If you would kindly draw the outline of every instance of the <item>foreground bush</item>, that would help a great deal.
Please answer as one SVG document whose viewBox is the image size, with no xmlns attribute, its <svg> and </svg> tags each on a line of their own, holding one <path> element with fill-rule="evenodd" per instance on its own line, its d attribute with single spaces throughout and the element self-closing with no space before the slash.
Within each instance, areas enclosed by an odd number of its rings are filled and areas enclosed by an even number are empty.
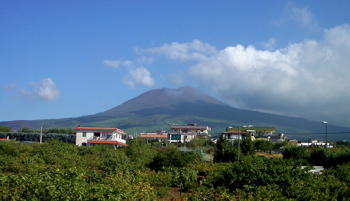
<svg viewBox="0 0 350 201">
<path fill-rule="evenodd" d="M 289 151 L 290 159 L 256 157 L 251 155 L 246 156 L 242 154 L 239 159 L 233 162 L 219 163 L 204 163 L 196 152 L 183 153 L 173 148 L 157 148 L 136 142 L 127 147 L 115 150 L 109 146 L 78 147 L 74 145 L 53 140 L 43 144 L 23 144 L 12 142 L 0 142 L 0 200 L 148 200 L 167 199 L 171 198 L 170 189 L 185 192 L 188 200 L 347 200 L 350 196 L 350 165 L 348 161 L 348 150 L 333 150 L 326 160 L 336 162 L 339 161 L 338 165 L 334 163 L 321 174 L 314 174 L 307 172 L 313 167 L 306 164 L 307 168 L 302 168 L 299 159 L 305 156 L 293 147 Z M 313 158 L 325 156 L 319 150 L 315 150 Z M 222 154 L 217 156 L 223 157 L 226 153 L 224 148 Z M 303 164 L 308 162 L 304 159 Z"/>
<path fill-rule="evenodd" d="M 77 147 L 73 145 L 56 141 L 52 141 L 48 143 L 28 145 L 11 142 L 0 143 L 0 171 L 3 173 L 0 177 L 0 200 L 63 200 L 104 200 L 126 200 L 143 199 L 150 200 L 158 197 L 157 188 L 153 187 L 148 174 L 139 170 L 123 151 L 116 151 L 111 147 L 106 146 L 86 147 Z"/>
</svg>

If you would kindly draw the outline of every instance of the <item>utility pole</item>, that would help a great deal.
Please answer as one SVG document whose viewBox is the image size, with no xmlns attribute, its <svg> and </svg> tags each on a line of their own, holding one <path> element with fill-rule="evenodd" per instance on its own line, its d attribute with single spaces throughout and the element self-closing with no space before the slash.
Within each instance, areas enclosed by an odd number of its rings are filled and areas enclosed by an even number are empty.
<svg viewBox="0 0 350 201">
<path fill-rule="evenodd" d="M 238 154 L 237 152 L 238 157 L 237 157 L 239 161 L 240 149 L 240 142 L 241 138 L 240 131 L 240 125 L 238 128 Z"/>
<path fill-rule="evenodd" d="M 42 128 L 41 126 L 40 139 L 40 144 L 42 144 Z"/>
</svg>

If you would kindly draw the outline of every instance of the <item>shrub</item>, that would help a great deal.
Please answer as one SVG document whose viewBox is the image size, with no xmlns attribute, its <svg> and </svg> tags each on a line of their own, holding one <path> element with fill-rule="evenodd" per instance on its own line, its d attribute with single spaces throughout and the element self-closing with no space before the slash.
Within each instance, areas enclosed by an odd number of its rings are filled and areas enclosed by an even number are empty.
<svg viewBox="0 0 350 201">
<path fill-rule="evenodd" d="M 155 156 L 153 160 L 150 164 L 150 167 L 154 170 L 158 171 L 162 170 L 166 167 L 183 167 L 200 162 L 202 160 L 200 154 L 197 152 L 192 151 L 190 152 L 181 152 L 176 148 L 165 148 L 167 149 L 162 149 L 158 151 L 157 155 Z"/>
</svg>

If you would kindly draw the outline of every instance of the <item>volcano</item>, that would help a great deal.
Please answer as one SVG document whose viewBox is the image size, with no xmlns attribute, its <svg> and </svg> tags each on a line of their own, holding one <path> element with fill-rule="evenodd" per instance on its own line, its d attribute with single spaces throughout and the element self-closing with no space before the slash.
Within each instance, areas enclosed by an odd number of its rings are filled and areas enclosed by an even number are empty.
<svg viewBox="0 0 350 201">
<path fill-rule="evenodd" d="M 259 127 L 275 127 L 277 132 L 283 132 L 298 135 L 302 134 L 308 137 L 312 137 L 312 135 L 321 134 L 324 132 L 320 122 L 311 121 L 306 119 L 278 115 L 255 111 L 236 108 L 224 103 L 197 89 L 187 86 L 176 89 L 166 88 L 157 89 L 148 91 L 109 110 L 92 115 L 71 118 L 38 120 L 24 120 L 0 122 L 0 125 L 7 126 L 14 130 L 26 127 L 33 129 L 37 129 L 41 127 L 50 128 L 57 128 L 82 126 L 107 127 L 116 127 L 124 130 L 130 134 L 138 133 L 147 131 L 152 132 L 160 130 L 169 130 L 172 124 L 182 124 L 195 123 L 198 125 L 206 125 L 212 128 L 211 136 L 217 136 L 224 131 L 227 126 L 233 126 L 253 125 Z M 349 128 L 329 125 L 329 130 L 335 132 L 349 131 Z"/>
</svg>

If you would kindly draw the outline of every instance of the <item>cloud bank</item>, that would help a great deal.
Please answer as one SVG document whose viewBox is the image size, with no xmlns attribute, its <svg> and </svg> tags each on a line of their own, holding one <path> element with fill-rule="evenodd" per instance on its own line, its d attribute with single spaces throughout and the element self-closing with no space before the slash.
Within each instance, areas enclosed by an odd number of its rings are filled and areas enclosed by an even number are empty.
<svg viewBox="0 0 350 201">
<path fill-rule="evenodd" d="M 190 62 L 187 74 L 196 79 L 202 88 L 207 88 L 230 104 L 237 107 L 294 116 L 299 116 L 314 119 L 330 118 L 342 124 L 347 124 L 350 117 L 350 106 L 348 102 L 350 95 L 348 88 L 350 81 L 350 59 L 349 55 L 350 49 L 350 27 L 347 23 L 324 31 L 322 41 L 306 40 L 302 42 L 290 44 L 286 47 L 272 51 L 268 50 L 260 50 L 252 46 L 245 47 L 241 45 L 231 46 L 218 50 L 213 46 L 198 40 L 188 43 L 176 43 L 166 44 L 153 48 L 139 50 L 138 53 L 144 56 L 155 57 L 162 57 L 183 63 Z M 299 14 L 301 18 L 305 18 L 306 23 L 308 16 Z M 304 9 L 297 12 L 306 12 Z"/>
</svg>

